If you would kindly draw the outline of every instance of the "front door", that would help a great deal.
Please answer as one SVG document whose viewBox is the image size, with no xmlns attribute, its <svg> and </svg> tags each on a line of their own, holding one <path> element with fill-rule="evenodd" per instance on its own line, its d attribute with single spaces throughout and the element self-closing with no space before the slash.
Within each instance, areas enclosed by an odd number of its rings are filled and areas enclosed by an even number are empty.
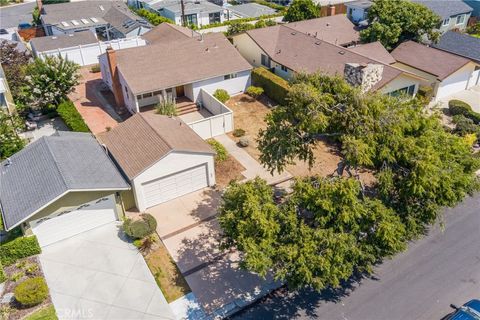
<svg viewBox="0 0 480 320">
<path fill-rule="evenodd" d="M 184 86 L 180 86 L 176 87 L 176 97 L 183 97 L 185 95 Z"/>
</svg>

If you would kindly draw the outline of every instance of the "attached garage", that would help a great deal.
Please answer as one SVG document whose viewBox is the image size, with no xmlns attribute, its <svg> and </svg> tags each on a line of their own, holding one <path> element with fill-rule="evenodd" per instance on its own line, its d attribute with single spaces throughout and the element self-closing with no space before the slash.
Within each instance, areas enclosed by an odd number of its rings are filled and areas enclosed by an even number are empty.
<svg viewBox="0 0 480 320">
<path fill-rule="evenodd" d="M 140 113 L 133 116 L 108 132 L 99 135 L 99 139 L 106 145 L 109 152 L 126 176 L 130 179 L 137 208 L 142 212 L 153 206 L 215 184 L 214 159 L 215 153 L 209 145 L 179 118 L 163 116 L 152 113 Z"/>
<path fill-rule="evenodd" d="M 42 247 L 117 220 L 123 214 L 120 196 L 121 191 L 130 189 L 130 187 L 102 147 L 90 133 L 60 132 L 52 136 L 41 138 L 0 164 L 0 208 L 7 231 L 20 226 L 25 234 L 35 234 Z"/>
<path fill-rule="evenodd" d="M 464 90 L 468 89 L 468 84 L 474 70 L 475 65 L 473 63 L 469 63 L 444 79 L 440 82 L 437 91 L 436 95 L 436 99 L 438 100 Z"/>
</svg>

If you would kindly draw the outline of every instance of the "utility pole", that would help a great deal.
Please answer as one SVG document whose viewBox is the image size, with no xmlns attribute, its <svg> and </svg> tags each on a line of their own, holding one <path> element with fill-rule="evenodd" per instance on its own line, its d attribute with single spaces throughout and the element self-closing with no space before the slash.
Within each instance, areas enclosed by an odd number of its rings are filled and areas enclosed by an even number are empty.
<svg viewBox="0 0 480 320">
<path fill-rule="evenodd" d="M 184 0 L 180 0 L 181 8 L 181 12 L 182 26 L 184 27 L 188 27 L 187 24 L 185 13 L 185 7 Z"/>
</svg>

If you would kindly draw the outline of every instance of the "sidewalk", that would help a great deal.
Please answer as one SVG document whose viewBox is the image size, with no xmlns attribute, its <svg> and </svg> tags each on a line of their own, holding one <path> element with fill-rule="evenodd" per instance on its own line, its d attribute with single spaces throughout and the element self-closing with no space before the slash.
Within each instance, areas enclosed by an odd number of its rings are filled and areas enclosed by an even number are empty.
<svg viewBox="0 0 480 320">
<path fill-rule="evenodd" d="M 293 178 L 293 177 L 289 172 L 285 171 L 280 174 L 275 172 L 273 175 L 256 160 L 251 156 L 244 150 L 236 145 L 236 143 L 226 135 L 221 135 L 213 138 L 222 144 L 227 150 L 242 166 L 247 169 L 241 173 L 246 177 L 247 180 L 254 179 L 257 175 L 261 178 L 266 180 L 268 184 L 275 184 L 285 180 Z"/>
</svg>

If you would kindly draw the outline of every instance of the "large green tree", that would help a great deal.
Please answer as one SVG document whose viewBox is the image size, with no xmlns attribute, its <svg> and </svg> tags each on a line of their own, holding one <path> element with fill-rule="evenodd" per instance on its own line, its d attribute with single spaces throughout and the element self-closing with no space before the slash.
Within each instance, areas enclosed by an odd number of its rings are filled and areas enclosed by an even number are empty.
<svg viewBox="0 0 480 320">
<path fill-rule="evenodd" d="M 286 11 L 284 17 L 284 21 L 291 22 L 299 21 L 317 18 L 320 16 L 320 6 L 316 4 L 311 0 L 294 0 L 290 5 Z"/>
<path fill-rule="evenodd" d="M 20 88 L 24 85 L 25 79 L 25 69 L 29 62 L 31 58 L 28 50 L 23 51 L 18 49 L 17 44 L 5 41 L 0 41 L 0 63 L 5 72 L 5 76 L 9 84 L 10 90 L 15 101 L 19 98 L 20 94 Z"/>
<path fill-rule="evenodd" d="M 368 28 L 360 32 L 362 40 L 368 42 L 380 41 L 388 50 L 392 49 L 401 42 L 408 40 L 421 40 L 438 41 L 439 34 L 436 30 L 440 23 L 440 18 L 428 8 L 423 5 L 407 0 L 375 0 L 368 12 L 368 20 L 369 24 Z"/>
</svg>

